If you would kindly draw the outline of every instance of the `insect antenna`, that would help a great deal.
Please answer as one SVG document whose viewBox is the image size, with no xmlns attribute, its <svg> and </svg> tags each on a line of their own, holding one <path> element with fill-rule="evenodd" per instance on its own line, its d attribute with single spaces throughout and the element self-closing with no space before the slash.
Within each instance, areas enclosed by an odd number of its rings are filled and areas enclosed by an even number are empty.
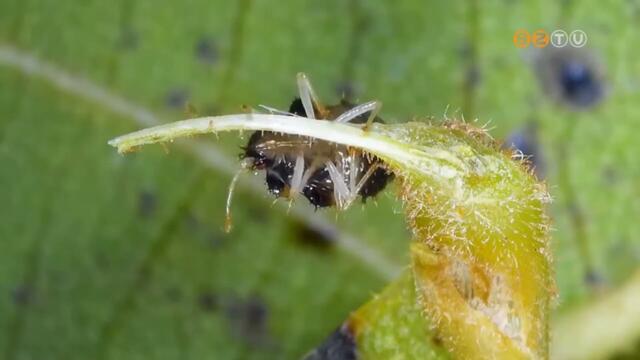
<svg viewBox="0 0 640 360">
<path fill-rule="evenodd" d="M 362 177 L 358 183 L 353 191 L 357 194 L 359 193 L 362 188 L 369 179 L 377 169 L 382 168 L 384 167 L 378 163 L 376 163 L 369 167 L 369 168 L 365 174 Z"/>
</svg>

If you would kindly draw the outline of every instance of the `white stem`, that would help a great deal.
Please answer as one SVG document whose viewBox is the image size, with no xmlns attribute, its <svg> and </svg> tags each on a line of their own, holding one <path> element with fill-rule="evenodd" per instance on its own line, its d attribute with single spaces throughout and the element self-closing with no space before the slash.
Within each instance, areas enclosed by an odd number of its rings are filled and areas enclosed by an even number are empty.
<svg viewBox="0 0 640 360">
<path fill-rule="evenodd" d="M 122 153 L 131 151 L 140 146 L 148 144 L 172 142 L 176 138 L 223 131 L 240 130 L 262 130 L 310 137 L 336 143 L 355 147 L 376 155 L 384 160 L 402 164 L 404 168 L 417 170 L 422 172 L 427 171 L 439 178 L 446 179 L 456 177 L 466 167 L 461 160 L 449 151 L 423 146 L 414 146 L 410 144 L 404 144 L 385 135 L 375 129 L 383 129 L 384 125 L 374 123 L 368 131 L 363 131 L 360 126 L 302 117 L 295 117 L 272 114 L 234 114 L 228 115 L 190 119 L 145 129 L 113 139 L 108 143 L 115 147 Z"/>
</svg>

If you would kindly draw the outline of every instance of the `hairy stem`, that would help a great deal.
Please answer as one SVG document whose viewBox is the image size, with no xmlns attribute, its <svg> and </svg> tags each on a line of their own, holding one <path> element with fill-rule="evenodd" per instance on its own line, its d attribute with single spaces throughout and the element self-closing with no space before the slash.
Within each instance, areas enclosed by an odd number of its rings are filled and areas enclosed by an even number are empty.
<svg viewBox="0 0 640 360">
<path fill-rule="evenodd" d="M 422 147 L 420 152 L 409 148 L 405 145 L 384 134 L 385 125 L 373 124 L 370 131 L 363 131 L 360 126 L 313 119 L 272 114 L 237 114 L 229 115 L 191 119 L 153 127 L 112 139 L 109 144 L 117 148 L 119 152 L 124 153 L 135 150 L 139 146 L 150 144 L 172 142 L 175 138 L 234 130 L 259 130 L 279 132 L 311 137 L 336 143 L 348 145 L 362 149 L 384 158 L 392 159 L 408 166 L 430 166 L 432 171 L 441 175 L 445 178 L 450 178 L 461 164 L 459 160 L 447 152 L 436 148 Z"/>
</svg>

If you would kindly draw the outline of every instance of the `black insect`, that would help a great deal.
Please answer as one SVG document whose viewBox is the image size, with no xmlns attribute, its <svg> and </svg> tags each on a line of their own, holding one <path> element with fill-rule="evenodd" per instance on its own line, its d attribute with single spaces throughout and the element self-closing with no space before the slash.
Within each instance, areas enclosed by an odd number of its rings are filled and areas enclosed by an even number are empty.
<svg viewBox="0 0 640 360">
<path fill-rule="evenodd" d="M 270 192 L 279 197 L 289 198 L 300 192 L 316 207 L 337 206 L 341 208 L 347 207 L 359 194 L 364 200 L 379 193 L 393 176 L 376 157 L 366 155 L 359 151 L 342 145 L 291 135 L 257 131 L 251 135 L 242 157 L 251 161 L 251 170 L 266 170 L 266 183 Z M 356 106 L 343 100 L 339 105 L 327 107 L 323 115 L 314 106 L 315 118 L 331 119 Z M 290 106 L 289 113 L 300 116 L 307 116 L 300 98 L 296 98 Z M 351 123 L 366 123 L 367 116 L 361 115 L 352 119 Z M 373 122 L 382 122 L 376 116 Z"/>
<path fill-rule="evenodd" d="M 381 192 L 394 176 L 380 159 L 354 148 L 321 140 L 301 136 L 262 131 L 256 131 L 251 136 L 241 156 L 246 167 L 252 170 L 264 170 L 267 189 L 276 196 L 291 199 L 301 193 L 316 208 L 335 206 L 340 209 L 345 209 L 359 196 L 363 201 Z M 317 101 L 307 77 L 300 73 L 297 80 L 301 96 L 294 99 L 286 113 L 263 106 L 267 111 L 290 116 L 301 116 L 314 119 L 332 120 L 337 122 L 361 124 L 376 122 L 384 122 L 377 115 L 381 104 L 374 101 L 357 105 L 344 100 L 334 106 L 323 106 Z"/>
</svg>

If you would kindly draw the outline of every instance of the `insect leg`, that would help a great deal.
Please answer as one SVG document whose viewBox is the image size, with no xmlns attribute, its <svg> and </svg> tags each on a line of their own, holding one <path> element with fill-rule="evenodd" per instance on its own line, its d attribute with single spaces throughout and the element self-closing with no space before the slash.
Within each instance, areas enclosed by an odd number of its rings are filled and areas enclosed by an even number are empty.
<svg viewBox="0 0 640 360">
<path fill-rule="evenodd" d="M 381 103 L 377 101 L 371 101 L 356 106 L 346 111 L 337 117 L 334 121 L 344 123 L 349 122 L 362 115 L 368 112 L 372 112 L 367 122 L 367 125 L 374 120 L 381 107 Z"/>
<path fill-rule="evenodd" d="M 314 104 L 318 105 L 319 103 L 316 95 L 307 76 L 303 73 L 297 73 L 297 81 L 300 98 L 303 104 L 307 117 L 311 119 L 315 119 Z"/>
<path fill-rule="evenodd" d="M 356 153 L 354 149 L 349 150 L 348 166 L 344 167 L 344 165 L 342 170 L 344 175 L 348 170 L 348 179 L 346 179 L 348 183 L 348 187 L 349 193 L 343 205 L 345 209 L 349 207 L 352 202 L 357 198 L 358 194 L 358 184 L 357 180 L 360 169 L 360 157 Z"/>
<path fill-rule="evenodd" d="M 303 153 L 298 153 L 295 164 L 292 178 L 291 183 L 290 195 L 293 197 L 302 190 L 303 182 L 304 170 L 305 162 L 304 158 Z"/>
<path fill-rule="evenodd" d="M 305 170 L 301 183 L 301 187 L 304 187 L 307 183 L 311 177 L 318 169 L 322 163 L 316 159 L 312 161 L 310 166 Z"/>
<path fill-rule="evenodd" d="M 363 130 L 365 130 L 366 131 L 371 125 L 381 109 L 382 105 L 382 103 L 380 102 L 376 102 L 376 104 L 374 108 L 373 108 L 365 125 Z"/>
<path fill-rule="evenodd" d="M 356 188 L 357 182 L 357 178 L 359 170 L 360 162 L 360 157 L 356 153 L 355 149 L 349 149 L 349 189 L 353 197 L 357 196 Z"/>
<path fill-rule="evenodd" d="M 355 191 L 356 197 L 366 182 L 373 174 L 378 168 L 381 168 L 381 165 L 378 163 L 374 163 L 376 164 L 371 165 L 367 171 L 360 180 L 357 185 L 354 191 Z"/>
<path fill-rule="evenodd" d="M 345 182 L 344 175 L 339 172 L 335 165 L 330 161 L 325 162 L 331 179 L 333 183 L 334 195 L 336 203 L 337 209 L 343 210 L 347 208 L 349 204 L 348 201 L 350 197 L 350 192 Z"/>
</svg>

